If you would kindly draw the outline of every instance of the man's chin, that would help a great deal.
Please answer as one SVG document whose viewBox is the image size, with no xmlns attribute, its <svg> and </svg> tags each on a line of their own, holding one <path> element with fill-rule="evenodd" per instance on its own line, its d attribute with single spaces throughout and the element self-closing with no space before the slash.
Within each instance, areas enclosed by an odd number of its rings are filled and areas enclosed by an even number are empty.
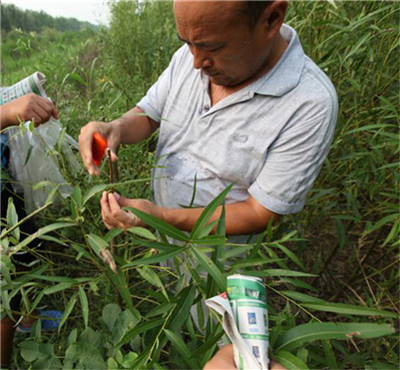
<svg viewBox="0 0 400 370">
<path fill-rule="evenodd" d="M 210 81 L 211 81 L 214 85 L 227 87 L 231 86 L 232 82 L 230 79 L 225 76 L 219 75 L 220 74 L 213 76 L 209 76 Z"/>
</svg>

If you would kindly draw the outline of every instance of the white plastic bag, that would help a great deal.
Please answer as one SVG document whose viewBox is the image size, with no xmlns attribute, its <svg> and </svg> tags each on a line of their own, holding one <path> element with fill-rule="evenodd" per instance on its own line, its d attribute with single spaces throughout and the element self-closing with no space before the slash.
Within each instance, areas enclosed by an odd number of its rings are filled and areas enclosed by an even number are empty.
<svg viewBox="0 0 400 370">
<path fill-rule="evenodd" d="M 18 128 L 13 128 L 9 134 L 10 159 L 9 164 L 10 175 L 13 179 L 13 187 L 16 192 L 23 193 L 26 211 L 29 213 L 41 207 L 45 204 L 49 194 L 54 185 L 60 185 L 58 190 L 62 197 L 66 197 L 71 194 L 72 188 L 64 178 L 60 170 L 61 165 L 66 164 L 65 170 L 74 175 L 80 168 L 79 164 L 71 148 L 79 149 L 77 142 L 64 132 L 58 120 L 52 119 L 46 123 L 30 131 L 28 127 L 30 122 L 25 123 L 26 129 Z M 48 182 L 48 186 L 44 186 L 34 190 L 35 185 L 43 182 Z M 64 135 L 60 146 L 58 148 L 58 143 L 60 135 Z M 62 156 L 63 160 L 59 157 Z"/>
<path fill-rule="evenodd" d="M 24 194 L 26 212 L 30 212 L 44 205 L 54 184 L 59 185 L 59 193 L 64 197 L 70 196 L 72 189 L 64 178 L 59 167 L 65 163 L 61 158 L 65 159 L 66 166 L 64 170 L 73 175 L 79 170 L 80 166 L 71 148 L 78 149 L 78 143 L 64 132 L 58 120 L 51 118 L 48 122 L 30 130 L 31 121 L 25 122 L 25 128 L 17 127 L 7 130 L 8 138 L 7 144 L 10 148 L 9 172 L 12 178 L 14 191 Z M 0 105 L 8 103 L 26 94 L 33 93 L 50 100 L 43 87 L 46 80 L 45 75 L 39 71 L 11 86 L 0 88 Z M 48 187 L 40 187 L 36 190 L 32 189 L 44 182 L 48 182 Z"/>
</svg>

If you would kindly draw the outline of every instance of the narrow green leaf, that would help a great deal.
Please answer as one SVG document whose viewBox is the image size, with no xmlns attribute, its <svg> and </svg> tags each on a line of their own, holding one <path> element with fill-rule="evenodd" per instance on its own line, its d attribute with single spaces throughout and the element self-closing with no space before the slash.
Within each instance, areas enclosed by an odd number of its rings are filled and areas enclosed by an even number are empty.
<svg viewBox="0 0 400 370">
<path fill-rule="evenodd" d="M 294 285 L 295 287 L 302 288 L 315 292 L 318 292 L 318 290 L 309 284 L 303 281 L 295 279 L 287 278 L 281 278 L 280 281 Z"/>
<path fill-rule="evenodd" d="M 391 326 L 386 324 L 354 323 L 310 323 L 298 326 L 291 329 L 286 332 L 279 338 L 275 344 L 275 351 L 285 350 L 286 351 L 290 351 L 303 345 L 317 340 L 329 340 L 331 339 L 346 340 L 356 337 L 365 339 L 370 338 L 374 338 L 392 334 L 395 332 Z"/>
<path fill-rule="evenodd" d="M 36 238 L 40 237 L 43 235 L 61 228 L 71 227 L 76 225 L 72 223 L 56 223 L 41 228 L 37 231 L 26 238 L 20 243 L 16 245 L 14 251 L 13 249 L 13 254 L 18 252 L 24 247 L 30 243 L 30 242 Z"/>
<path fill-rule="evenodd" d="M 79 74 L 75 73 L 71 73 L 70 76 L 71 77 L 77 81 L 84 86 L 87 84 L 85 82 Z"/>
<path fill-rule="evenodd" d="M 172 258 L 184 252 L 185 248 L 178 248 L 177 250 L 164 252 L 159 254 L 155 254 L 154 256 L 137 260 L 134 261 L 127 264 L 123 266 L 124 268 L 129 267 L 131 267 L 139 265 L 146 265 L 158 263 Z"/>
<path fill-rule="evenodd" d="M 213 221 L 205 227 L 204 227 L 203 231 L 199 234 L 199 238 L 200 240 L 205 237 L 209 235 L 213 229 L 214 227 L 218 222 L 218 220 L 215 220 Z M 193 240 L 192 241 L 193 243 Z"/>
<path fill-rule="evenodd" d="M 165 303 L 161 305 L 154 308 L 148 312 L 145 316 L 146 318 L 150 318 L 159 315 L 161 315 L 172 310 L 176 307 L 176 304 L 174 303 Z"/>
<path fill-rule="evenodd" d="M 222 203 L 229 192 L 232 188 L 234 184 L 231 184 L 223 191 L 206 207 L 197 221 L 191 232 L 190 239 L 198 239 L 203 230 L 207 225 L 210 219 L 217 209 Z"/>
<path fill-rule="evenodd" d="M 300 272 L 296 271 L 281 269 L 267 269 L 269 270 L 261 271 L 246 271 L 246 274 L 253 276 L 258 276 L 262 277 L 267 276 L 278 276 L 288 277 L 286 276 L 293 277 L 314 277 L 319 275 Z"/>
<path fill-rule="evenodd" d="M 105 240 L 97 235 L 93 234 L 89 234 L 88 233 L 87 238 L 89 244 L 97 255 L 101 258 L 100 250 L 101 248 L 105 248 L 107 249 L 109 245 Z"/>
<path fill-rule="evenodd" d="M 298 266 L 303 270 L 305 270 L 305 267 L 302 261 L 290 250 L 286 247 L 279 244 L 274 244 L 271 246 L 279 248 L 283 253 L 285 253 L 288 258 L 289 258 Z"/>
<path fill-rule="evenodd" d="M 106 190 L 112 186 L 112 184 L 100 184 L 102 185 L 97 185 L 91 188 L 83 197 L 82 206 L 84 206 L 92 197 L 101 192 Z"/>
<path fill-rule="evenodd" d="M 355 129 L 351 130 L 348 131 L 343 134 L 344 136 L 349 135 L 351 135 L 357 132 L 367 131 L 374 130 L 379 130 L 388 127 L 393 127 L 393 125 L 389 124 L 369 124 L 371 125 L 367 125 L 359 127 Z"/>
<path fill-rule="evenodd" d="M 59 244 L 63 246 L 68 246 L 68 244 L 67 243 L 63 241 L 58 238 L 52 236 L 46 235 L 38 237 L 38 239 L 49 241 Z"/>
<path fill-rule="evenodd" d="M 216 246 L 215 245 L 225 244 L 226 240 L 227 240 L 225 236 L 219 235 L 209 235 L 199 239 L 195 239 L 191 240 L 192 245 L 193 244 L 208 245 Z"/>
<path fill-rule="evenodd" d="M 7 223 L 9 227 L 11 227 L 18 223 L 18 215 L 16 211 L 16 208 L 14 204 L 13 199 L 12 197 L 9 197 L 8 202 L 6 217 L 7 217 Z M 19 242 L 20 238 L 20 230 L 17 226 L 12 233 L 12 234 Z"/>
<path fill-rule="evenodd" d="M 301 306 L 311 309 L 320 311 L 337 313 L 342 314 L 356 315 L 371 316 L 381 316 L 385 317 L 398 318 L 397 314 L 392 312 L 366 307 L 354 305 L 348 305 L 339 303 L 321 302 L 317 302 L 313 303 L 305 303 Z"/>
<path fill-rule="evenodd" d="M 23 167 L 25 167 L 27 164 L 31 156 L 33 148 L 33 146 L 30 146 L 27 153 Z"/>
<path fill-rule="evenodd" d="M 224 292 L 226 289 L 226 278 L 216 266 L 209 257 L 205 254 L 198 248 L 191 246 L 190 249 L 193 253 L 197 259 L 199 263 L 214 279 L 220 290 L 220 292 Z"/>
<path fill-rule="evenodd" d="M 53 282 L 64 283 L 73 284 L 77 284 L 78 282 L 78 280 L 66 277 L 56 276 L 52 276 L 37 274 L 30 274 L 31 279 L 35 279 Z"/>
<path fill-rule="evenodd" d="M 196 289 L 194 285 L 182 289 L 180 296 L 175 309 L 171 317 L 171 321 L 167 328 L 170 330 L 175 332 L 180 331 L 183 324 L 186 320 L 190 313 L 191 308 L 193 304 L 196 294 Z"/>
<path fill-rule="evenodd" d="M 61 283 L 59 284 L 45 288 L 43 291 L 45 295 L 48 295 L 65 290 L 71 287 L 73 285 L 69 283 Z"/>
<path fill-rule="evenodd" d="M 134 208 L 127 207 L 122 208 L 131 212 L 138 217 L 145 223 L 149 226 L 152 227 L 158 231 L 171 237 L 177 240 L 183 241 L 185 242 L 189 241 L 188 237 L 180 230 L 174 226 L 170 225 L 164 221 L 146 213 Z"/>
<path fill-rule="evenodd" d="M 293 291 L 281 291 L 281 293 L 297 301 L 307 303 L 319 303 L 317 302 L 325 303 L 325 301 L 316 297 L 311 296 L 306 294 Z"/>
<path fill-rule="evenodd" d="M 225 333 L 223 328 L 219 326 L 219 330 L 217 330 L 216 334 L 211 337 L 207 337 L 207 338 L 206 342 L 194 351 L 191 355 L 191 357 L 196 358 L 200 358 L 204 353 L 215 345 L 217 344 L 220 339 L 224 334 Z"/>
<path fill-rule="evenodd" d="M 336 358 L 334 352 L 332 348 L 331 342 L 326 340 L 324 340 L 320 342 L 322 342 L 322 345 L 325 355 L 326 362 L 329 367 L 329 369 L 338 369 L 339 367 L 337 363 Z"/>
<path fill-rule="evenodd" d="M 62 327 L 68 318 L 72 311 L 74 307 L 77 300 L 77 297 L 78 293 L 75 293 L 71 299 L 69 301 L 66 308 L 65 308 L 62 319 L 61 318 L 60 324 L 58 330 L 59 334 Z"/>
<path fill-rule="evenodd" d="M 197 186 L 197 174 L 196 172 L 194 180 L 194 184 L 192 196 L 190 203 L 188 207 L 188 208 L 192 208 L 194 204 L 196 194 Z"/>
<path fill-rule="evenodd" d="M 186 364 L 189 365 L 189 368 L 194 369 L 199 369 L 200 367 L 195 359 L 191 358 L 191 353 L 181 338 L 173 332 L 166 329 L 164 331 L 168 339 L 171 343 L 173 346 L 179 353 L 183 358 Z"/>
<path fill-rule="evenodd" d="M 128 342 L 135 337 L 140 334 L 144 332 L 146 332 L 156 327 L 160 326 L 164 323 L 165 319 L 161 317 L 161 319 L 149 321 L 149 322 L 142 323 L 138 325 L 131 330 L 127 332 L 116 346 L 116 348 L 119 348 L 124 344 Z"/>
<path fill-rule="evenodd" d="M 89 306 L 88 301 L 84 288 L 81 286 L 79 286 L 79 295 L 81 304 L 82 312 L 86 329 L 88 328 L 89 314 Z"/>
<path fill-rule="evenodd" d="M 157 274 L 154 270 L 146 266 L 144 266 L 140 268 L 137 268 L 137 270 L 143 278 L 151 284 L 161 289 L 164 295 L 168 298 L 168 295 L 163 284 L 161 280 Z"/>
<path fill-rule="evenodd" d="M 72 200 L 74 201 L 78 208 L 82 208 L 82 193 L 80 188 L 79 187 L 75 187 L 72 192 L 71 197 Z"/>
<path fill-rule="evenodd" d="M 399 215 L 396 211 L 396 213 L 394 213 L 384 217 L 373 225 L 367 232 L 370 233 L 376 230 L 389 223 L 394 222 L 398 217 L 399 219 Z"/>
<path fill-rule="evenodd" d="M 229 246 L 230 248 L 229 250 L 225 252 L 225 259 L 229 259 L 233 257 L 235 257 L 244 253 L 249 250 L 251 250 L 253 249 L 253 245 L 240 245 L 236 246 Z"/>
<path fill-rule="evenodd" d="M 39 182 L 34 185 L 33 184 L 32 190 L 38 190 L 46 187 L 50 187 L 54 185 L 51 181 L 43 181 Z"/>
<path fill-rule="evenodd" d="M 136 235 L 140 236 L 146 239 L 157 241 L 157 237 L 147 229 L 140 227 L 131 227 L 133 228 L 129 228 L 128 231 L 129 232 Z"/>
<path fill-rule="evenodd" d="M 123 231 L 124 230 L 120 229 L 116 228 L 118 229 L 113 229 L 109 230 L 105 236 L 102 238 L 108 243 L 110 243 L 116 236 L 120 235 Z"/>
<path fill-rule="evenodd" d="M 273 359 L 289 370 L 300 370 L 309 369 L 305 363 L 297 357 L 289 352 L 285 351 L 279 351 L 275 353 L 274 352 Z"/>
<path fill-rule="evenodd" d="M 126 280 L 125 275 L 119 266 L 117 264 L 117 270 L 118 274 L 113 273 L 107 264 L 106 268 L 108 272 L 108 275 L 110 279 L 123 299 L 126 305 L 134 316 L 140 317 L 140 315 L 134 307 L 133 300 Z"/>
<path fill-rule="evenodd" d="M 57 185 L 54 185 L 50 192 L 49 192 L 46 200 L 46 204 L 48 204 L 52 202 L 57 193 L 60 186 L 60 184 L 55 184 Z"/>
</svg>

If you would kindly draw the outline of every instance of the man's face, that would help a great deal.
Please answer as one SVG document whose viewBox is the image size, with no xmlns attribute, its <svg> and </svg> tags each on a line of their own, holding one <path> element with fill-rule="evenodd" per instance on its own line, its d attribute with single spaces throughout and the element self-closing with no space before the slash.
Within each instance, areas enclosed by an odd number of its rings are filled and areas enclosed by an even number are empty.
<svg viewBox="0 0 400 370">
<path fill-rule="evenodd" d="M 194 68 L 201 69 L 204 74 L 208 75 L 213 84 L 229 87 L 235 86 L 252 78 L 266 64 L 271 47 L 270 37 L 262 22 L 258 22 L 252 30 L 243 20 L 238 21 L 237 9 L 241 5 L 239 1 L 179 1 L 174 2 L 174 10 L 178 35 L 180 39 L 187 44 L 194 58 Z"/>
</svg>

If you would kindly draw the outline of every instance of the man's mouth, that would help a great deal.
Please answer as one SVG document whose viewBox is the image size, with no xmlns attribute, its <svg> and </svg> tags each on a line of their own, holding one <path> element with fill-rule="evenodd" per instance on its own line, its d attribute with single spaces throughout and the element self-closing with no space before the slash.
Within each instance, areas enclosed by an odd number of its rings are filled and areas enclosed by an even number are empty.
<svg viewBox="0 0 400 370">
<path fill-rule="evenodd" d="M 206 75 L 210 77 L 214 77 L 218 75 L 219 75 L 219 73 L 210 71 L 204 71 L 203 69 L 203 73 Z"/>
</svg>

